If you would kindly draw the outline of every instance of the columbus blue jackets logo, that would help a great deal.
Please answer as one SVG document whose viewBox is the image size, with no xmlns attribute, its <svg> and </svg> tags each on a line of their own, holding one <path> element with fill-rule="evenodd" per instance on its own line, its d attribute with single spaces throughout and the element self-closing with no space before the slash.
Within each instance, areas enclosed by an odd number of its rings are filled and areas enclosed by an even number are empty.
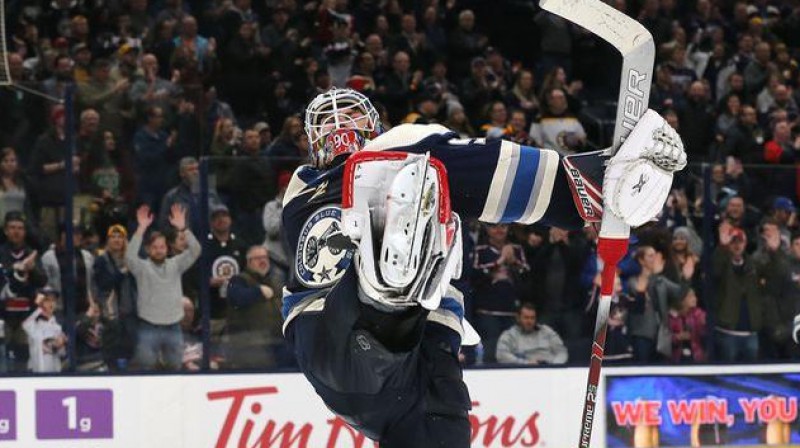
<svg viewBox="0 0 800 448">
<path fill-rule="evenodd" d="M 332 285 L 343 275 L 345 270 L 352 260 L 353 251 L 329 246 L 329 240 L 332 236 L 341 234 L 341 208 L 334 206 L 328 206 L 319 209 L 310 216 L 301 229 L 296 255 L 296 274 L 300 282 L 305 286 L 311 288 L 320 288 Z"/>
<path fill-rule="evenodd" d="M 230 278 L 240 273 L 240 265 L 235 258 L 228 255 L 224 255 L 215 259 L 212 265 L 212 275 L 216 277 Z"/>
</svg>

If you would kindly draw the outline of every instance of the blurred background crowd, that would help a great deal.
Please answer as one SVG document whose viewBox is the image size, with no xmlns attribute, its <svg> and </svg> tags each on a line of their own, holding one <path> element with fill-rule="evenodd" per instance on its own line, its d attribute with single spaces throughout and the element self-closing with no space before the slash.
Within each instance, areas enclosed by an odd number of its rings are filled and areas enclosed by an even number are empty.
<svg viewBox="0 0 800 448">
<path fill-rule="evenodd" d="M 59 98 L 74 90 L 73 110 L 20 89 L 0 88 L 0 240 L 2 331 L 0 370 L 12 372 L 292 368 L 293 356 L 281 337 L 280 297 L 293 254 L 281 246 L 281 200 L 293 170 L 308 159 L 301 112 L 310 99 L 333 86 L 354 88 L 372 99 L 387 129 L 402 123 L 442 123 L 464 137 L 502 138 L 567 154 L 607 147 L 613 128 L 621 60 L 613 49 L 586 31 L 521 0 L 330 0 L 314 1 L 280 0 L 5 0 L 8 67 L 13 83 Z M 649 106 L 666 116 L 684 139 L 691 165 L 678 176 L 660 221 L 634 231 L 631 251 L 622 264 L 610 322 L 606 361 L 623 363 L 688 363 L 786 360 L 799 357 L 790 335 L 791 318 L 800 311 L 800 236 L 795 205 L 800 191 L 796 165 L 800 158 L 800 67 L 800 2 L 760 0 L 612 0 L 609 4 L 637 19 L 653 34 L 658 54 Z M 466 293 L 467 316 L 484 339 L 482 345 L 463 352 L 465 364 L 587 364 L 599 282 L 595 228 L 571 233 L 562 229 L 471 223 L 465 230 L 465 271 L 459 284 Z M 70 211 L 65 191 L 70 179 L 75 182 Z M 173 282 L 160 285 L 164 268 Z"/>
</svg>

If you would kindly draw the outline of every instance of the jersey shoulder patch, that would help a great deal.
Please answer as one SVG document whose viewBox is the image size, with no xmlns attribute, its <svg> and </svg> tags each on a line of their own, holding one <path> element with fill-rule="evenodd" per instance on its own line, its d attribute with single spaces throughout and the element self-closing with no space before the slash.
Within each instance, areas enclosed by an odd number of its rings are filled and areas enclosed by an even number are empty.
<svg viewBox="0 0 800 448">
<path fill-rule="evenodd" d="M 328 243 L 330 237 L 341 233 L 341 220 L 342 214 L 340 206 L 328 205 L 318 209 L 311 214 L 301 228 L 296 249 L 295 266 L 295 275 L 300 283 L 309 288 L 324 288 L 332 285 L 342 277 L 353 256 L 353 251 L 331 247 Z"/>
</svg>

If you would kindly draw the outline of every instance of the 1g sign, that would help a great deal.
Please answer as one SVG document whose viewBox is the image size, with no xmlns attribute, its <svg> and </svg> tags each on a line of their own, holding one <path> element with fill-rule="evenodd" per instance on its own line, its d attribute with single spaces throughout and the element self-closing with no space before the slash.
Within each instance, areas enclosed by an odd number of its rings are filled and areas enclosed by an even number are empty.
<svg viewBox="0 0 800 448">
<path fill-rule="evenodd" d="M 0 391 L 0 441 L 9 440 L 16 440 L 16 393 L 13 391 Z"/>
<path fill-rule="evenodd" d="M 113 394 L 111 390 L 44 390 L 36 392 L 36 433 L 38 439 L 106 439 L 113 438 Z"/>
</svg>

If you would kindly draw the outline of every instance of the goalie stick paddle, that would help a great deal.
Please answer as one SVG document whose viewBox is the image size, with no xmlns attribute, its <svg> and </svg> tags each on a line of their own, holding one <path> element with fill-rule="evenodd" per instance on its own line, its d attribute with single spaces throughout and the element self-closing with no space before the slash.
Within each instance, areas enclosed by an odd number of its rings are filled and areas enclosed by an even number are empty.
<svg viewBox="0 0 800 448">
<path fill-rule="evenodd" d="M 655 53 L 652 36 L 643 26 L 633 19 L 599 0 L 540 0 L 542 8 L 584 28 L 611 44 L 622 55 L 622 68 L 614 133 L 611 147 L 606 150 L 607 156 L 613 156 L 647 109 L 651 84 Z M 596 319 L 593 344 L 578 447 L 589 448 L 593 423 L 597 411 L 596 404 L 605 343 L 607 325 L 616 274 L 616 265 L 627 252 L 630 229 L 626 224 L 610 212 L 603 213 L 598 244 L 598 254 L 603 262 L 601 277 L 601 292 Z"/>
</svg>

